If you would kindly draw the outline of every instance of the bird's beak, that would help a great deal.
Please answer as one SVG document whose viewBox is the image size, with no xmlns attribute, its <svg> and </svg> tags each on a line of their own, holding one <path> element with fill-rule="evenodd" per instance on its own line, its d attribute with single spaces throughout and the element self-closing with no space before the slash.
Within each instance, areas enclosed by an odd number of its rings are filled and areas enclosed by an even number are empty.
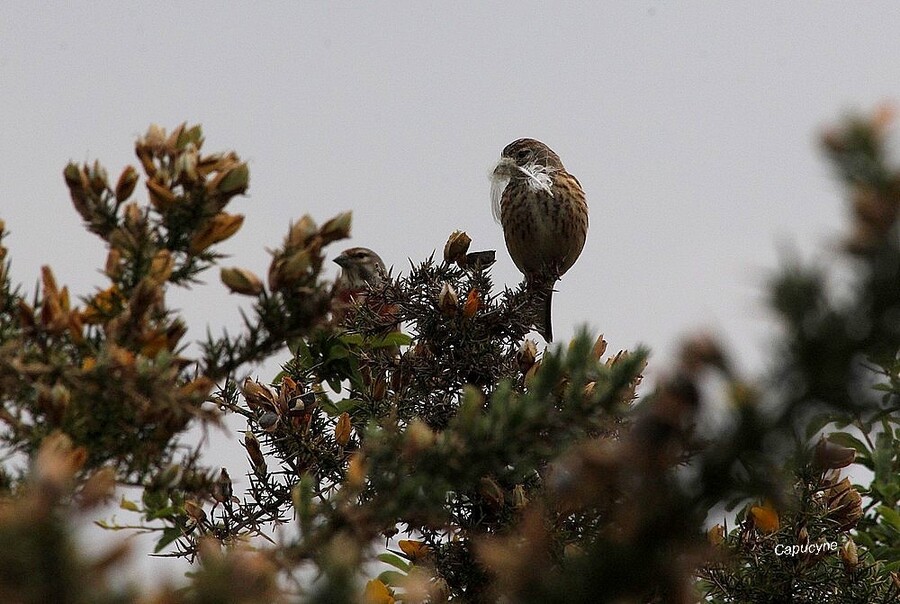
<svg viewBox="0 0 900 604">
<path fill-rule="evenodd" d="M 510 178 L 518 169 L 513 159 L 508 157 L 501 157 L 501 158 L 494 169 L 492 175 L 498 178 Z"/>
<path fill-rule="evenodd" d="M 337 264 L 343 268 L 346 268 L 349 263 L 349 258 L 345 254 L 341 254 L 332 260 Z"/>
</svg>

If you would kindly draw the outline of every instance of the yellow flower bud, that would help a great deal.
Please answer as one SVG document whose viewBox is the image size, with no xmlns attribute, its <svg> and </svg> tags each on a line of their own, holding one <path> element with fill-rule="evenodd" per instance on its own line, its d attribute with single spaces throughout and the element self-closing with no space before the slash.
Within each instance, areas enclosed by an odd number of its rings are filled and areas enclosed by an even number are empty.
<svg viewBox="0 0 900 604">
<path fill-rule="evenodd" d="M 710 544 L 716 546 L 720 545 L 724 542 L 725 536 L 725 530 L 724 526 L 720 524 L 716 524 L 708 530 L 707 535 L 708 540 Z"/>
<path fill-rule="evenodd" d="M 477 312 L 480 306 L 480 294 L 476 288 L 472 288 L 469 292 L 463 307 L 463 317 L 470 320 Z"/>
<path fill-rule="evenodd" d="M 780 523 L 778 515 L 774 508 L 770 503 L 766 502 L 761 506 L 753 506 L 750 510 L 749 515 L 755 526 L 761 531 L 765 533 L 773 533 L 779 529 Z"/>
<path fill-rule="evenodd" d="M 430 553 L 430 548 L 423 542 L 416 540 L 401 540 L 398 541 L 398 545 L 401 551 L 413 562 L 419 561 L 427 557 Z"/>
</svg>

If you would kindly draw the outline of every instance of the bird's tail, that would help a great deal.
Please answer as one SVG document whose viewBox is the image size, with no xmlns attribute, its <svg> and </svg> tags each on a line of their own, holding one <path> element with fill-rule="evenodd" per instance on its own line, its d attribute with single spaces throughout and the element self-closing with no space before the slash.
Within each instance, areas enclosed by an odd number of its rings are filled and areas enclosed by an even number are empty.
<svg viewBox="0 0 900 604">
<path fill-rule="evenodd" d="M 535 329 L 539 332 L 546 342 L 552 342 L 552 312 L 551 308 L 554 280 L 548 280 L 548 281 L 533 283 L 531 288 L 531 298 L 533 301 L 533 321 Z"/>
</svg>

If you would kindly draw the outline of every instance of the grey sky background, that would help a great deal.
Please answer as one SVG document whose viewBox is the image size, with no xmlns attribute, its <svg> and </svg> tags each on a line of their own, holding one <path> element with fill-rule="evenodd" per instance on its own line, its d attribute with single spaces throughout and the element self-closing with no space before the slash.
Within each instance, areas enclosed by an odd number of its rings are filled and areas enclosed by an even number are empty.
<svg viewBox="0 0 900 604">
<path fill-rule="evenodd" d="M 488 174 L 506 143 L 526 135 L 550 144 L 586 188 L 592 223 L 583 256 L 559 284 L 554 300 L 554 331 L 563 343 L 583 324 L 606 335 L 613 350 L 643 343 L 653 348 L 650 374 L 663 370 L 681 336 L 698 328 L 720 332 L 748 372 L 764 369 L 773 328 L 762 303 L 762 284 L 784 244 L 807 256 L 831 257 L 846 216 L 841 194 L 815 146 L 818 131 L 845 113 L 897 98 L 900 72 L 900 5 L 895 2 L 634 2 L 513 2 L 218 3 L 10 2 L 0 6 L 0 217 L 7 222 L 13 278 L 31 289 L 45 263 L 79 296 L 101 285 L 105 248 L 81 226 L 60 174 L 67 161 L 101 160 L 114 180 L 133 156 L 133 141 L 153 122 L 170 129 L 183 121 L 203 124 L 208 152 L 234 149 L 251 164 L 250 197 L 233 201 L 230 211 L 246 214 L 244 229 L 220 248 L 232 263 L 264 275 L 270 259 L 264 248 L 278 245 L 290 221 L 308 212 L 320 222 L 343 210 L 354 211 L 353 240 L 330 250 L 330 258 L 352 244 L 373 247 L 397 271 L 441 248 L 453 229 L 467 230 L 476 249 L 498 249 L 495 283 L 515 286 L 520 279 L 490 212 Z M 209 328 L 237 327 L 240 298 L 228 295 L 214 272 L 193 293 L 171 292 L 171 302 L 185 311 L 195 340 Z"/>
</svg>

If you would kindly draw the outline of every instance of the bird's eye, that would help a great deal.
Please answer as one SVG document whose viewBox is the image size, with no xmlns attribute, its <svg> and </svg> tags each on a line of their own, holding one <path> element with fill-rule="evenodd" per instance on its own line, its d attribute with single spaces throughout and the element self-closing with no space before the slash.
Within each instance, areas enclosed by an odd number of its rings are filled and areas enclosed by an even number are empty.
<svg viewBox="0 0 900 604">
<path fill-rule="evenodd" d="M 524 160 L 528 159 L 531 155 L 531 150 L 527 149 L 520 149 L 516 154 L 516 158 L 519 160 Z"/>
</svg>

